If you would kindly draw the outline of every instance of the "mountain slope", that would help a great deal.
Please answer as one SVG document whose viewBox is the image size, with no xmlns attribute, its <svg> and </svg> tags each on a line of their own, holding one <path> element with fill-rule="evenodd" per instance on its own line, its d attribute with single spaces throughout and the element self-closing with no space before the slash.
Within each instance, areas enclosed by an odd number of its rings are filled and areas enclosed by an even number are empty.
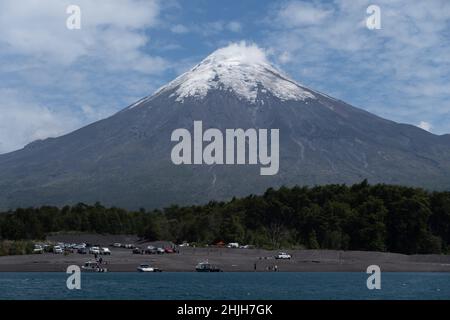
<svg viewBox="0 0 450 320">
<path fill-rule="evenodd" d="M 21 150 L 0 156 L 0 208 L 46 204 L 61 205 L 79 202 L 96 202 L 130 208 L 166 206 L 173 203 L 182 204 L 196 203 L 261 192 L 267 188 L 283 185 L 310 185 L 332 183 L 355 183 L 366 178 L 370 181 L 420 186 L 433 189 L 448 189 L 450 185 L 450 142 L 447 136 L 437 136 L 415 127 L 386 120 L 298 84 L 272 67 L 258 48 L 244 45 L 233 45 L 215 52 L 190 71 L 182 75 L 150 96 L 108 118 L 61 137 L 35 142 Z M 186 165 L 176 166 L 170 161 L 171 150 L 175 143 L 170 141 L 172 131 L 179 128 L 192 129 L 194 120 L 202 120 L 204 128 L 230 128 L 276 128 L 280 130 L 280 171 L 274 176 L 259 176 L 259 166 L 251 165 Z"/>
</svg>

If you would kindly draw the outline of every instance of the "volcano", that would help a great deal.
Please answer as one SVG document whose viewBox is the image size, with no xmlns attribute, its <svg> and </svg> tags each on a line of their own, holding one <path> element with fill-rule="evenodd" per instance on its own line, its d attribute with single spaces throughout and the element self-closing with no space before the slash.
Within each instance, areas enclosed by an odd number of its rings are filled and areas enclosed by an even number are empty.
<svg viewBox="0 0 450 320">
<path fill-rule="evenodd" d="M 0 208 L 4 209 L 27 206 L 50 205 L 66 205 L 80 202 L 91 203 L 97 202 L 132 209 L 204 203 L 213 200 L 224 200 L 232 197 L 260 193 L 270 187 L 354 183 L 367 179 L 371 183 L 387 183 L 423 187 L 429 189 L 450 189 L 450 139 L 448 135 L 438 136 L 411 125 L 401 124 L 384 119 L 297 83 L 271 65 L 262 50 L 255 46 L 240 43 L 217 50 L 193 68 L 157 91 L 108 118 L 89 125 L 64 136 L 34 142 L 20 150 L 0 156 Z M 203 129 L 214 128 L 224 131 L 231 128 L 279 129 L 279 169 L 276 175 L 260 175 L 258 166 L 248 164 L 236 165 L 205 164 L 201 165 L 175 165 L 170 158 L 174 143 L 171 139 L 172 131 L 181 128 L 192 131 L 195 121 L 202 121 Z"/>
</svg>

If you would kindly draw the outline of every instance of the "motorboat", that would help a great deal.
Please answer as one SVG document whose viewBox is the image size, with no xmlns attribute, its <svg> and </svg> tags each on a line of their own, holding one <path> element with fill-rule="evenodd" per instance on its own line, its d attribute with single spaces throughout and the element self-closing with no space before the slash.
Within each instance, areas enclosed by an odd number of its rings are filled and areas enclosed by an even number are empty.
<svg viewBox="0 0 450 320">
<path fill-rule="evenodd" d="M 222 270 L 218 267 L 215 265 L 211 264 L 207 261 L 203 261 L 203 262 L 198 263 L 195 269 L 196 269 L 197 272 L 222 272 Z"/>
<path fill-rule="evenodd" d="M 80 268 L 84 271 L 89 272 L 106 272 L 108 271 L 107 268 L 102 267 L 97 261 L 90 260 L 90 261 L 85 262 L 85 264 Z"/>
</svg>

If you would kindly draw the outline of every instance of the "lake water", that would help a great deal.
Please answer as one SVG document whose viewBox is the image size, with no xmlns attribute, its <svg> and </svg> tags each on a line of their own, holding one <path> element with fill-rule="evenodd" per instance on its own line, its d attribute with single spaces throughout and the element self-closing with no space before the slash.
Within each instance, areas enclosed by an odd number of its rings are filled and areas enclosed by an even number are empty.
<svg viewBox="0 0 450 320">
<path fill-rule="evenodd" d="M 0 299 L 156 299 L 168 300 L 185 299 L 260 299 L 267 300 L 286 299 L 290 300 L 319 299 L 450 299 L 450 273 L 381 273 L 381 290 L 368 290 L 366 286 L 367 274 L 362 273 L 217 273 L 141 273 L 81 273 L 81 290 L 70 290 L 66 288 L 67 273 L 0 273 Z"/>
</svg>

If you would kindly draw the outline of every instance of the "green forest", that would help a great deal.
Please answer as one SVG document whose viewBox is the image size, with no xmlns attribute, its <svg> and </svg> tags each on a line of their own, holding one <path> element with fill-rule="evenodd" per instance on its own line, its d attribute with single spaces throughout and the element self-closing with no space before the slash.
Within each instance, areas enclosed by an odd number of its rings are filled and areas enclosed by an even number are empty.
<svg viewBox="0 0 450 320">
<path fill-rule="evenodd" d="M 219 241 L 247 244 L 265 248 L 295 248 L 384 251 L 409 254 L 424 253 L 450 253 L 450 192 L 429 192 L 423 189 L 381 184 L 371 185 L 364 181 L 353 186 L 339 185 L 269 189 L 262 195 L 253 195 L 224 202 L 212 201 L 202 206 L 175 206 L 149 211 L 143 209 L 131 211 L 113 207 L 107 208 L 98 203 L 92 205 L 80 204 L 62 207 L 44 206 L 37 208 L 22 208 L 0 213 L 0 239 L 21 241 L 45 239 L 46 234 L 56 232 L 82 232 L 108 234 L 135 234 L 149 240 L 170 240 L 176 243 L 187 241 L 200 245 L 213 244 Z"/>
</svg>

